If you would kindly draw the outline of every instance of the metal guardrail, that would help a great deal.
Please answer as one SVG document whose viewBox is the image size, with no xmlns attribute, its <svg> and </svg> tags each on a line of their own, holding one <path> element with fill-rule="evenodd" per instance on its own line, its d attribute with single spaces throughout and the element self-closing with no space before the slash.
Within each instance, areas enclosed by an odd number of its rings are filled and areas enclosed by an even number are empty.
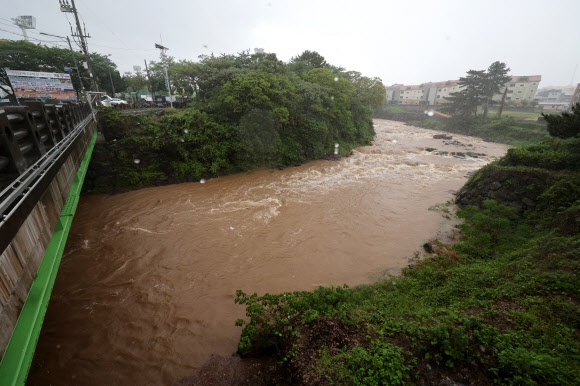
<svg viewBox="0 0 580 386">
<path fill-rule="evenodd" d="M 49 150 L 60 142 L 83 120 L 91 113 L 91 107 L 86 103 L 44 104 L 40 102 L 23 102 L 23 106 L 5 106 L 0 108 L 0 160 L 0 174 L 22 174 Z"/>
<path fill-rule="evenodd" d="M 85 103 L 52 105 L 39 102 L 25 102 L 26 106 L 7 106 L 0 110 L 0 190 L 0 228 L 10 213 L 10 209 L 14 207 L 16 202 L 25 198 L 26 193 L 34 187 L 35 181 L 49 169 L 56 158 L 70 145 L 92 118 L 90 106 Z"/>
<path fill-rule="evenodd" d="M 0 172 L 0 251 L 4 250 L 28 214 L 29 204 L 38 199 L 45 190 L 67 154 L 71 152 L 86 127 L 94 119 L 90 105 L 82 103 L 58 104 L 54 105 L 28 101 L 26 106 L 6 106 L 0 109 L 0 163 L 3 167 Z"/>
</svg>

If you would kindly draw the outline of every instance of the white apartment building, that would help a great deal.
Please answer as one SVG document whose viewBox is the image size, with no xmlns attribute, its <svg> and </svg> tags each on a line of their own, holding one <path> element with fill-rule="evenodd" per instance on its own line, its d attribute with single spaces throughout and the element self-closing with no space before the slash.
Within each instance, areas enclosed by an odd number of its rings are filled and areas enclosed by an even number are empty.
<svg viewBox="0 0 580 386">
<path fill-rule="evenodd" d="M 447 103 L 447 99 L 452 93 L 461 91 L 461 87 L 458 80 L 449 80 L 441 82 L 431 82 L 418 85 L 408 85 L 396 84 L 386 87 L 387 96 L 386 101 L 387 104 L 417 105 L 437 105 Z M 493 97 L 493 101 L 500 101 L 506 88 L 507 88 L 506 100 L 518 102 L 525 100 L 530 101 L 534 100 L 541 79 L 541 75 L 532 75 L 530 76 L 513 76 L 510 82 L 506 83 L 505 87 L 502 87 L 502 92 Z"/>
<path fill-rule="evenodd" d="M 534 75 L 530 76 L 512 76 L 511 81 L 506 84 L 503 90 L 507 87 L 506 101 L 511 101 L 520 102 L 525 100 L 529 102 L 534 100 L 541 80 L 541 75 Z M 502 99 L 503 93 L 494 96 L 492 100 L 499 101 Z"/>
</svg>

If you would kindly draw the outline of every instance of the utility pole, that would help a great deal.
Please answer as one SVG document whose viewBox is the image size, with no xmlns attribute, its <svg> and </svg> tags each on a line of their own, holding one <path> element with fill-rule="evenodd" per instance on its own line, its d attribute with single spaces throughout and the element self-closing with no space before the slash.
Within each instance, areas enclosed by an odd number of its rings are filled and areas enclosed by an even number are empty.
<svg viewBox="0 0 580 386">
<path fill-rule="evenodd" d="M 109 65 L 107 65 L 108 74 L 109 76 L 112 88 L 113 97 L 115 97 L 115 90 L 112 78 L 110 69 L 111 69 Z M 111 57 L 111 54 L 109 54 L 105 56 L 109 58 Z"/>
<path fill-rule="evenodd" d="M 74 0 L 71 0 L 72 6 L 68 3 L 68 0 L 59 0 L 61 12 L 69 13 L 73 13 L 75 17 L 77 28 L 77 34 L 72 34 L 80 39 L 82 49 L 84 53 L 87 66 L 90 76 L 92 80 L 92 84 L 95 91 L 99 91 L 98 85 L 95 78 L 91 63 L 87 44 L 85 38 L 90 36 L 86 34 L 86 26 L 84 32 L 81 26 L 76 6 Z"/>
<path fill-rule="evenodd" d="M 76 69 L 80 84 L 84 94 L 85 90 L 86 91 L 83 83 L 78 65 L 76 58 L 75 52 L 72 47 L 69 37 L 67 35 L 66 40 L 67 42 L 72 55 L 73 61 Z M 41 35 L 43 35 L 55 37 L 60 39 L 65 40 L 65 37 L 50 34 L 46 33 L 40 32 Z"/>
<path fill-rule="evenodd" d="M 168 64 L 166 54 L 167 48 L 159 44 L 155 44 L 155 48 L 161 49 L 160 50 L 160 55 L 163 65 L 166 83 L 169 95 L 171 108 L 172 106 L 173 108 L 171 92 L 170 88 L 170 84 L 168 76 Z"/>
<path fill-rule="evenodd" d="M 154 93 L 151 82 L 151 78 L 147 64 L 146 60 L 144 59 L 145 66 L 148 79 L 150 89 L 152 96 L 152 102 L 155 103 Z"/>
<path fill-rule="evenodd" d="M 115 90 L 113 82 L 111 75 L 110 68 L 108 68 L 108 72 L 112 88 L 113 97 L 115 97 Z"/>
</svg>

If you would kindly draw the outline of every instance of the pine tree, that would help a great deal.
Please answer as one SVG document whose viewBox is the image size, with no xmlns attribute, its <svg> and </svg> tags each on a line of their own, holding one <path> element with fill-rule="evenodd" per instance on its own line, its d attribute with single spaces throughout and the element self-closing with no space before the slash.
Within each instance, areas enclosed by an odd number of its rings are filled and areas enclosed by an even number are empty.
<svg viewBox="0 0 580 386">
<path fill-rule="evenodd" d="M 571 108 L 571 112 L 563 112 L 559 115 L 551 114 L 546 115 L 542 113 L 542 115 L 546 120 L 548 124 L 548 131 L 551 136 L 562 138 L 579 137 L 580 135 L 580 103 L 576 103 L 576 105 Z"/>
</svg>

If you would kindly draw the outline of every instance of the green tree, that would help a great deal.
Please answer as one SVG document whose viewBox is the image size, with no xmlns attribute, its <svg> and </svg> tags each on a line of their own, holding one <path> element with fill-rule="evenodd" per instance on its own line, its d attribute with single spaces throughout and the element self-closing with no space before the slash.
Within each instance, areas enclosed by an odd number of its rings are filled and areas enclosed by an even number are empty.
<svg viewBox="0 0 580 386">
<path fill-rule="evenodd" d="M 466 77 L 461 77 L 458 84 L 462 87 L 461 91 L 452 93 L 448 98 L 449 104 L 445 106 L 444 110 L 454 115 L 458 115 L 462 118 L 467 120 L 472 117 L 477 117 L 477 109 L 481 101 L 483 93 L 485 78 L 486 76 L 485 71 L 469 70 Z"/>
<path fill-rule="evenodd" d="M 488 109 L 493 103 L 493 96 L 500 93 L 504 85 L 511 80 L 511 77 L 507 75 L 510 70 L 503 62 L 496 61 L 489 66 L 485 74 L 483 79 L 481 104 L 483 105 L 483 120 L 487 119 Z"/>
<path fill-rule="evenodd" d="M 150 61 L 149 64 L 149 71 L 151 78 L 151 83 L 153 88 L 155 92 L 161 93 L 168 96 L 167 83 L 166 85 L 165 74 L 163 64 L 161 61 Z M 173 72 L 172 70 L 175 63 L 175 60 L 172 56 L 167 57 L 168 67 L 168 75 L 170 78 L 170 84 L 172 87 L 172 94 L 174 93 L 173 82 Z"/>
<path fill-rule="evenodd" d="M 542 113 L 542 115 L 546 120 L 548 124 L 548 131 L 551 136 L 562 138 L 580 137 L 580 103 L 576 103 L 576 105 L 571 108 L 571 112 L 563 112 L 559 115 Z"/>
<path fill-rule="evenodd" d="M 199 90 L 198 86 L 201 64 L 186 60 L 181 60 L 173 64 L 170 68 L 170 77 L 173 85 L 174 85 L 178 92 L 189 95 L 197 95 Z"/>
<path fill-rule="evenodd" d="M 135 92 L 147 88 L 147 80 L 144 74 L 140 72 L 134 74 L 130 72 L 125 72 L 123 75 L 123 79 L 125 83 L 126 87 L 126 91 Z"/>
<path fill-rule="evenodd" d="M 483 107 L 482 120 L 487 118 L 489 106 L 493 103 L 493 96 L 500 93 L 502 86 L 512 78 L 506 75 L 509 70 L 503 62 L 496 61 L 489 66 L 487 70 L 469 70 L 466 77 L 461 77 L 459 83 L 462 89 L 458 92 L 452 93 L 448 99 L 449 104 L 443 109 L 452 114 L 457 114 L 463 119 L 477 118 L 477 113 L 479 105 Z"/>
<path fill-rule="evenodd" d="M 342 67 L 332 65 L 327 62 L 323 56 L 316 52 L 307 50 L 301 54 L 291 59 L 288 65 L 288 69 L 293 72 L 301 76 L 307 71 L 314 68 L 326 68 L 337 74 L 344 72 L 346 70 Z"/>
<path fill-rule="evenodd" d="M 100 91 L 104 91 L 111 95 L 113 94 L 113 85 L 115 92 L 125 91 L 127 87 L 117 68 L 117 65 L 107 56 L 96 53 L 89 54 L 94 74 Z"/>
<path fill-rule="evenodd" d="M 317 52 L 313 51 L 305 50 L 303 53 L 291 59 L 291 63 L 302 62 L 309 68 L 323 68 L 328 66 L 328 64 L 323 56 Z"/>
<path fill-rule="evenodd" d="M 203 102 L 210 100 L 215 93 L 227 82 L 232 80 L 236 75 L 242 72 L 247 71 L 252 63 L 252 58 L 246 50 L 237 56 L 224 54 L 219 56 L 209 55 L 200 56 L 199 63 L 185 62 L 178 66 L 175 75 L 182 79 L 177 81 L 191 83 L 190 87 L 194 88 L 197 95 L 198 101 Z"/>
</svg>

